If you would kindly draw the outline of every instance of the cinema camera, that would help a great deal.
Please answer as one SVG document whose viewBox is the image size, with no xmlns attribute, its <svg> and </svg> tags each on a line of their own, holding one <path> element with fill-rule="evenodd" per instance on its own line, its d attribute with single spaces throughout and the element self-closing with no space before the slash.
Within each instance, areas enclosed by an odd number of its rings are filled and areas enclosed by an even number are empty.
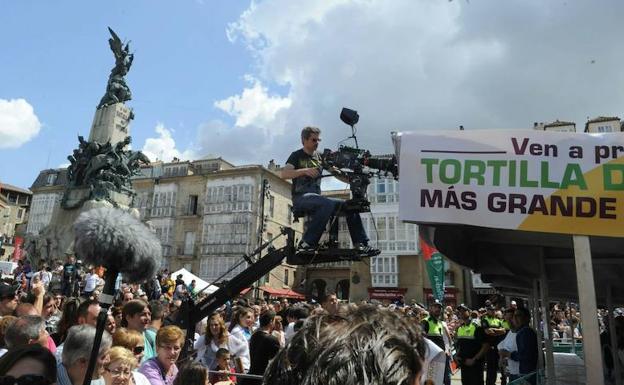
<svg viewBox="0 0 624 385">
<path fill-rule="evenodd" d="M 393 155 L 372 155 L 369 150 L 359 149 L 356 134 L 355 125 L 359 120 L 359 116 L 357 112 L 347 108 L 343 108 L 340 115 L 340 119 L 345 123 L 351 127 L 352 134 L 349 138 L 353 138 L 355 142 L 355 147 L 341 145 L 337 151 L 333 151 L 329 149 L 325 149 L 321 155 L 323 166 L 327 171 L 334 172 L 336 168 L 347 178 L 352 195 L 351 203 L 357 211 L 368 212 L 371 204 L 366 197 L 367 188 L 370 183 L 370 178 L 376 176 L 387 176 L 391 174 L 395 179 L 398 179 L 398 166 L 396 157 Z"/>
</svg>

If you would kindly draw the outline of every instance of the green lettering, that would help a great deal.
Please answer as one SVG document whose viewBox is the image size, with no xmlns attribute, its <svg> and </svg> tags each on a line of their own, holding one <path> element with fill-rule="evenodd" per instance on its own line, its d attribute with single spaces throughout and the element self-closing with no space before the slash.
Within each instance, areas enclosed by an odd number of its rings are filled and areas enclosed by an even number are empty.
<svg viewBox="0 0 624 385">
<path fill-rule="evenodd" d="M 439 175 L 440 177 L 440 181 L 446 184 L 456 184 L 460 181 L 461 177 L 461 165 L 460 161 L 453 159 L 445 159 L 440 162 L 440 171 Z M 450 167 L 452 174 L 449 175 L 447 171 Z"/>
<path fill-rule="evenodd" d="M 538 187 L 538 181 L 536 180 L 529 180 L 528 177 L 528 161 L 524 160 L 520 161 L 520 187 Z"/>
<path fill-rule="evenodd" d="M 421 164 L 424 164 L 426 167 L 426 173 L 427 183 L 432 183 L 433 181 L 433 165 L 434 165 L 438 163 L 438 159 L 430 158 L 422 158 L 421 160 Z"/>
<path fill-rule="evenodd" d="M 516 162 L 515 160 L 511 160 L 510 162 L 509 160 L 509 169 L 508 173 L 509 181 L 509 187 L 515 187 L 516 185 Z"/>
<path fill-rule="evenodd" d="M 478 185 L 484 185 L 485 183 L 484 173 L 485 173 L 486 166 L 485 162 L 478 160 L 466 160 L 465 163 L 464 179 L 463 182 L 465 185 L 469 185 L 471 179 L 474 179 Z"/>
<path fill-rule="evenodd" d="M 624 190 L 624 164 L 603 164 L 603 184 L 605 191 L 620 191 Z M 619 176 L 615 182 L 614 180 L 614 171 Z"/>
<path fill-rule="evenodd" d="M 557 190 L 560 186 L 558 182 L 552 181 L 549 180 L 549 163 L 546 161 L 542 161 L 541 164 L 541 181 L 540 186 L 544 188 L 557 188 Z"/>
<path fill-rule="evenodd" d="M 491 160 L 487 161 L 487 167 L 492 167 L 492 182 L 493 186 L 500 186 L 500 184 L 501 168 L 507 165 L 507 161 L 499 160 Z"/>
<path fill-rule="evenodd" d="M 587 190 L 587 184 L 584 178 L 581 168 L 579 164 L 567 164 L 561 184 L 561 189 L 567 189 L 569 186 L 574 185 L 578 186 L 582 190 Z"/>
</svg>

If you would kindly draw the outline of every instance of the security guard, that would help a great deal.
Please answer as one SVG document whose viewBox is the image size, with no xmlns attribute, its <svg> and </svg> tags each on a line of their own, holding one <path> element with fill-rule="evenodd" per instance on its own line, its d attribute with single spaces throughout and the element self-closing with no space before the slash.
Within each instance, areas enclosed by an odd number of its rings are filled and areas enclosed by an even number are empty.
<svg viewBox="0 0 624 385">
<path fill-rule="evenodd" d="M 483 375 L 484 365 L 484 358 L 489 350 L 489 346 L 485 338 L 484 329 L 480 326 L 471 321 L 470 310 L 461 304 L 458 308 L 458 315 L 463 324 L 456 329 L 456 340 L 455 344 L 456 350 L 455 360 L 459 365 L 461 369 L 461 380 L 463 385 L 484 385 Z"/>
<path fill-rule="evenodd" d="M 499 366 L 499 356 L 497 346 L 507 332 L 502 325 L 501 320 L 496 315 L 496 307 L 494 304 L 490 304 L 487 308 L 487 314 L 482 319 L 482 326 L 485 332 L 487 342 L 490 347 L 487 353 L 486 360 L 486 385 L 495 385 Z"/>
<path fill-rule="evenodd" d="M 445 333 L 445 329 L 446 327 L 444 323 L 441 319 L 442 309 L 442 303 L 436 299 L 429 305 L 429 316 L 422 320 L 421 323 L 424 333 L 428 339 L 434 343 L 444 351 L 448 351 L 445 346 L 443 333 Z M 444 385 L 450 385 L 451 380 L 450 371 L 450 358 L 447 353 L 444 377 Z"/>
</svg>

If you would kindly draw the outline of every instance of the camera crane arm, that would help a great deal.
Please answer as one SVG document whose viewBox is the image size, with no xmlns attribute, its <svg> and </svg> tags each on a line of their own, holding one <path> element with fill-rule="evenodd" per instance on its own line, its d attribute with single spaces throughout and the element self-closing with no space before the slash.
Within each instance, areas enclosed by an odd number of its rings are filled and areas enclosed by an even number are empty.
<svg viewBox="0 0 624 385">
<path fill-rule="evenodd" d="M 250 264 L 246 269 L 231 279 L 228 283 L 196 304 L 191 298 L 185 300 L 180 308 L 177 320 L 178 326 L 186 330 L 186 338 L 184 347 L 180 356 L 180 361 L 190 357 L 193 351 L 194 336 L 196 324 L 211 314 L 228 301 L 238 295 L 240 291 L 248 287 L 280 264 L 284 258 L 289 258 L 295 255 L 296 251 L 294 243 L 294 230 L 289 227 L 283 227 L 280 235 L 258 247 L 254 252 L 245 258 Z M 286 245 L 279 249 L 270 249 L 266 255 L 255 262 L 252 262 L 252 256 L 256 255 L 269 246 L 273 240 L 282 235 L 286 235 Z"/>
</svg>

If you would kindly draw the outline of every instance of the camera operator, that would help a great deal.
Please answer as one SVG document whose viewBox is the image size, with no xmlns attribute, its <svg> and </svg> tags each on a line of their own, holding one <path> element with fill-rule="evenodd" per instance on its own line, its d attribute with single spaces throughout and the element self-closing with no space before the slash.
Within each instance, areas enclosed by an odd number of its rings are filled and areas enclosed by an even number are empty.
<svg viewBox="0 0 624 385">
<path fill-rule="evenodd" d="M 330 218 L 344 201 L 340 199 L 326 197 L 321 195 L 321 177 L 323 166 L 321 157 L 317 150 L 320 140 L 320 129 L 313 127 L 305 127 L 301 133 L 303 148 L 291 153 L 281 173 L 282 179 L 292 179 L 292 197 L 294 209 L 306 211 L 312 214 L 306 230 L 299 245 L 299 249 L 305 251 L 315 250 Z M 363 226 L 359 213 L 347 213 L 346 218 L 350 234 L 354 247 L 358 252 L 372 256 L 379 254 L 379 250 L 371 248 L 368 244 L 368 238 Z M 337 171 L 331 173 L 341 179 Z"/>
</svg>

